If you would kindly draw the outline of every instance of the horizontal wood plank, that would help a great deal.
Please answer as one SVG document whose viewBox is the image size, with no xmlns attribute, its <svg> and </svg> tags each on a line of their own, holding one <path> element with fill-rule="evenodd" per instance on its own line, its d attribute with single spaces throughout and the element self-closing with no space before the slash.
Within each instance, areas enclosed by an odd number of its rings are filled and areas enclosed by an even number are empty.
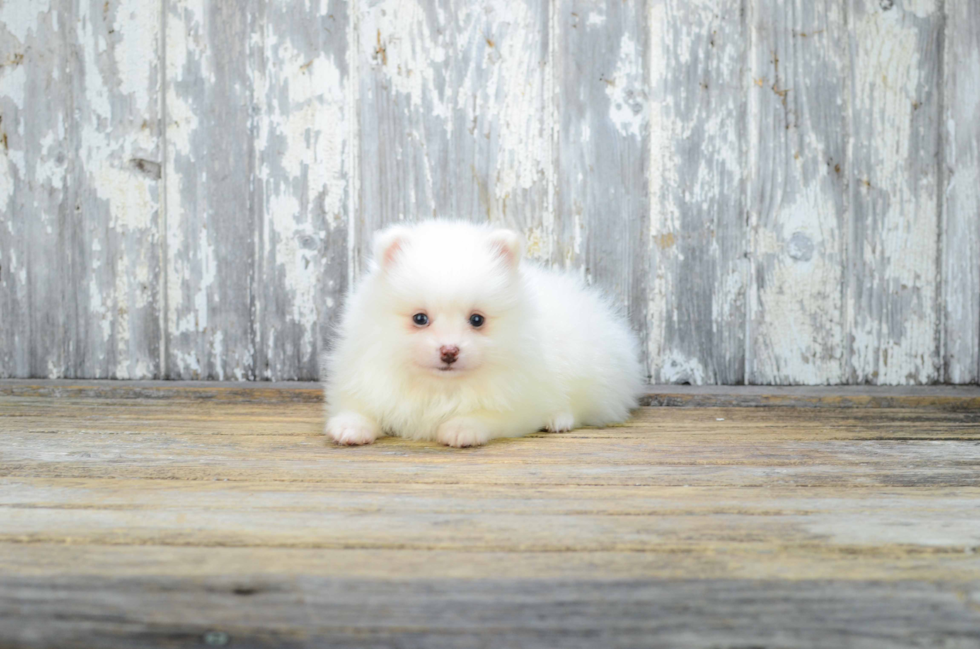
<svg viewBox="0 0 980 649">
<path fill-rule="evenodd" d="M 346 580 L 302 577 L 254 583 L 231 579 L 53 579 L 43 586 L 32 580 L 0 579 L 0 611 L 22 610 L 18 625 L 0 637 L 18 647 L 131 647 L 187 646 L 196 643 L 242 647 L 556 647 L 852 647 L 859 648 L 940 646 L 966 649 L 980 642 L 978 594 L 945 584 L 726 580 L 609 581 L 469 580 L 431 581 Z"/>
</svg>

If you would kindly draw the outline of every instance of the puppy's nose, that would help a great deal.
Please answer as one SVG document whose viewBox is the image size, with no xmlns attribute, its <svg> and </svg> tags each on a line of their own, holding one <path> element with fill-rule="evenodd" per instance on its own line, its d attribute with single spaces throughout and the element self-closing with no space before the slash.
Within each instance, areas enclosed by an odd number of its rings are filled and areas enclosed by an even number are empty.
<svg viewBox="0 0 980 649">
<path fill-rule="evenodd" d="M 440 346 L 440 358 L 444 363 L 451 364 L 457 360 L 459 353 L 459 348 L 454 345 L 450 346 L 448 345 Z"/>
</svg>

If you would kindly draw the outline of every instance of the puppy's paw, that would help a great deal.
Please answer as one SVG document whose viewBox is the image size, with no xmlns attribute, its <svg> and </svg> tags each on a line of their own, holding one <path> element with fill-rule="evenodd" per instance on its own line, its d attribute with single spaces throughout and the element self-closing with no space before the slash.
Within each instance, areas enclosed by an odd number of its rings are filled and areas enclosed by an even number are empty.
<svg viewBox="0 0 980 649">
<path fill-rule="evenodd" d="M 369 444 L 375 441 L 379 435 L 380 429 L 376 422 L 355 412 L 342 412 L 329 419 L 326 426 L 326 434 L 339 445 L 360 445 Z"/>
<path fill-rule="evenodd" d="M 546 430 L 550 432 L 560 433 L 569 431 L 573 429 L 575 425 L 574 415 L 570 413 L 565 412 L 556 414 L 550 418 L 546 425 Z"/>
<path fill-rule="evenodd" d="M 438 441 L 446 445 L 459 448 L 484 445 L 490 438 L 490 432 L 487 426 L 477 419 L 466 417 L 449 419 L 438 427 L 436 435 Z"/>
</svg>

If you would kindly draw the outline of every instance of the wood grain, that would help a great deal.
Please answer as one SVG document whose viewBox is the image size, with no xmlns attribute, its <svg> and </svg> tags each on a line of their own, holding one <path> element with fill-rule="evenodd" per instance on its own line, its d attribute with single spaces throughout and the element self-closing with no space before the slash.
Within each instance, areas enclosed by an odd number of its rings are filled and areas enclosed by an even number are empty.
<svg viewBox="0 0 980 649">
<path fill-rule="evenodd" d="M 749 177 L 747 190 L 753 278 L 748 308 L 747 381 L 754 384 L 838 384 L 844 382 L 844 297 L 841 290 L 845 274 L 844 251 L 847 173 L 847 39 L 845 3 L 838 0 L 807 3 L 775 0 L 752 3 L 750 17 L 751 82 L 748 98 L 748 167 L 755 170 Z"/>
<path fill-rule="evenodd" d="M 936 2 L 857 0 L 852 3 L 850 39 L 852 84 L 849 200 L 851 213 L 849 240 L 848 314 L 850 381 L 857 383 L 898 384 L 927 383 L 940 378 L 938 286 L 939 194 L 941 39 L 943 19 Z"/>
<path fill-rule="evenodd" d="M 0 22 L 0 376 L 41 376 L 60 377 L 72 374 L 74 351 L 64 333 L 75 316 L 73 296 L 68 291 L 72 277 L 72 257 L 77 253 L 72 244 L 75 192 L 71 177 L 75 161 L 76 124 L 72 114 L 72 88 L 68 79 L 72 45 L 65 30 L 71 19 L 70 2 L 64 1 L 51 6 L 19 5 L 16 11 L 6 2 Z"/>
<path fill-rule="evenodd" d="M 649 34 L 644 3 L 610 3 L 570 0 L 556 2 L 556 27 L 557 91 L 560 103 L 558 158 L 556 247 L 552 260 L 560 267 L 580 273 L 589 284 L 600 285 L 642 336 L 647 320 L 647 258 L 645 242 L 648 233 L 649 201 L 647 178 L 650 155 L 648 114 L 650 100 L 646 51 Z"/>
<path fill-rule="evenodd" d="M 252 379 L 256 378 L 253 311 L 256 298 L 256 245 L 258 209 L 252 193 L 252 177 L 255 172 L 252 73 L 253 36 L 257 18 L 253 5 L 240 6 L 210 0 L 165 0 L 166 138 L 165 182 L 166 188 L 166 338 L 164 379 Z"/>
<path fill-rule="evenodd" d="M 952 383 L 980 382 L 980 246 L 980 14 L 968 0 L 946 0 L 943 63 L 943 196 L 943 265 L 944 371 L 943 380 Z"/>
<path fill-rule="evenodd" d="M 380 580 L 342 580 L 301 576 L 293 579 L 100 579 L 1 580 L 0 611 L 18 612 L 18 625 L 0 628 L 1 638 L 11 647 L 165 647 L 220 643 L 238 647 L 392 647 L 480 648 L 513 647 L 670 647 L 703 648 L 756 646 L 854 648 L 943 646 L 966 649 L 980 641 L 975 592 L 951 584 L 887 583 L 833 581 L 774 582 L 757 580 L 583 581 L 557 580 L 465 580 L 412 582 Z"/>
<path fill-rule="evenodd" d="M 255 157 L 254 195 L 259 216 L 257 237 L 260 262 L 253 321 L 256 350 L 256 377 L 267 380 L 309 379 L 319 377 L 319 358 L 329 340 L 330 330 L 348 285 L 349 173 L 351 146 L 348 98 L 350 75 L 347 62 L 349 17 L 347 3 L 336 1 L 301 6 L 291 2 L 263 3 L 257 15 L 260 46 L 256 47 L 251 78 L 257 113 L 254 119 Z"/>
<path fill-rule="evenodd" d="M 692 3 L 650 0 L 650 69 L 652 77 L 650 190 L 651 202 L 648 328 L 648 352 L 653 383 L 736 384 L 745 383 L 747 260 L 747 235 L 744 212 L 744 160 L 745 90 L 742 78 L 746 47 L 746 33 L 741 1 L 732 0 Z"/>
<path fill-rule="evenodd" d="M 980 420 L 977 410 L 834 408 L 643 408 L 624 426 L 505 440 L 467 451 L 389 438 L 362 448 L 338 448 L 325 442 L 320 403 L 276 400 L 14 396 L 0 395 L 0 645 L 14 647 L 169 646 L 222 640 L 241 646 L 683 646 L 895 647 L 931 645 L 970 647 L 980 638 L 980 515 Z"/>
</svg>

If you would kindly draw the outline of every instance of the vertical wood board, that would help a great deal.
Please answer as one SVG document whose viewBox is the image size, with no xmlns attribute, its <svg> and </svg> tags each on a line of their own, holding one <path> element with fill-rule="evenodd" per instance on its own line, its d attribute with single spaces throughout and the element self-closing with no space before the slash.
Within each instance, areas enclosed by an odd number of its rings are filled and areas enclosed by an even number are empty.
<svg viewBox="0 0 980 649">
<path fill-rule="evenodd" d="M 260 273 L 257 278 L 255 321 L 257 378 L 270 380 L 315 379 L 319 377 L 319 357 L 329 339 L 329 326 L 340 306 L 347 284 L 348 248 L 350 129 L 348 103 L 348 7 L 341 0 L 320 0 L 309 6 L 285 1 L 266 3 L 258 10 L 256 31 L 259 43 L 250 80 L 255 92 L 255 175 L 252 194 L 260 216 L 258 230 Z"/>
<path fill-rule="evenodd" d="M 747 382 L 754 384 L 839 384 L 844 378 L 843 280 L 847 174 L 847 61 L 846 3 L 840 0 L 759 0 L 751 4 L 749 32 L 749 64 L 747 150 L 747 201 L 753 270 L 749 317 Z"/>
<path fill-rule="evenodd" d="M 252 194 L 254 162 L 251 50 L 254 38 L 255 6 L 203 0 L 165 0 L 166 36 L 166 254 L 166 379 L 255 379 L 254 327 L 257 209 Z"/>
<path fill-rule="evenodd" d="M 551 258 L 561 267 L 581 273 L 589 284 L 600 286 L 624 315 L 628 316 L 634 329 L 645 339 L 647 315 L 646 242 L 650 209 L 648 188 L 650 95 L 647 64 L 648 34 L 645 3 L 609 3 L 586 0 L 560 0 L 556 4 L 557 100 L 560 114 L 558 139 L 556 249 Z"/>
<path fill-rule="evenodd" d="M 945 0 L 945 17 L 942 132 L 943 142 L 943 206 L 942 313 L 944 329 L 944 381 L 952 383 L 972 383 L 980 380 L 980 8 L 974 0 Z"/>
<path fill-rule="evenodd" d="M 651 258 L 648 282 L 648 349 L 654 383 L 736 384 L 745 382 L 746 293 L 748 276 L 747 239 L 744 212 L 744 144 L 745 113 L 743 68 L 745 57 L 745 24 L 740 0 L 714 0 L 696 3 L 650 0 L 651 142 L 650 174 L 651 218 L 648 246 Z"/>
<path fill-rule="evenodd" d="M 849 334 L 849 380 L 855 383 L 897 384 L 928 383 L 940 378 L 938 294 L 940 107 L 940 69 L 942 14 L 933 0 L 853 0 L 850 17 L 850 45 L 852 85 L 850 160 L 850 213 L 847 330 Z"/>
<path fill-rule="evenodd" d="M 70 336 L 72 353 L 65 371 L 70 376 L 123 379 L 159 376 L 160 353 L 160 203 L 162 153 L 159 110 L 162 74 L 159 58 L 161 13 L 140 0 L 75 0 L 69 63 L 73 129 L 73 165 L 69 181 L 75 204 L 66 212 L 72 269 L 66 295 L 73 304 L 64 334 Z"/>
<path fill-rule="evenodd" d="M 72 310 L 72 249 L 71 221 L 74 217 L 74 194 L 71 179 L 75 162 L 75 122 L 73 114 L 69 63 L 73 20 L 71 2 L 65 0 L 52 3 L 5 3 L 0 6 L 0 377 L 37 376 L 61 377 L 71 373 L 73 351 L 67 329 L 76 315 Z"/>
</svg>

